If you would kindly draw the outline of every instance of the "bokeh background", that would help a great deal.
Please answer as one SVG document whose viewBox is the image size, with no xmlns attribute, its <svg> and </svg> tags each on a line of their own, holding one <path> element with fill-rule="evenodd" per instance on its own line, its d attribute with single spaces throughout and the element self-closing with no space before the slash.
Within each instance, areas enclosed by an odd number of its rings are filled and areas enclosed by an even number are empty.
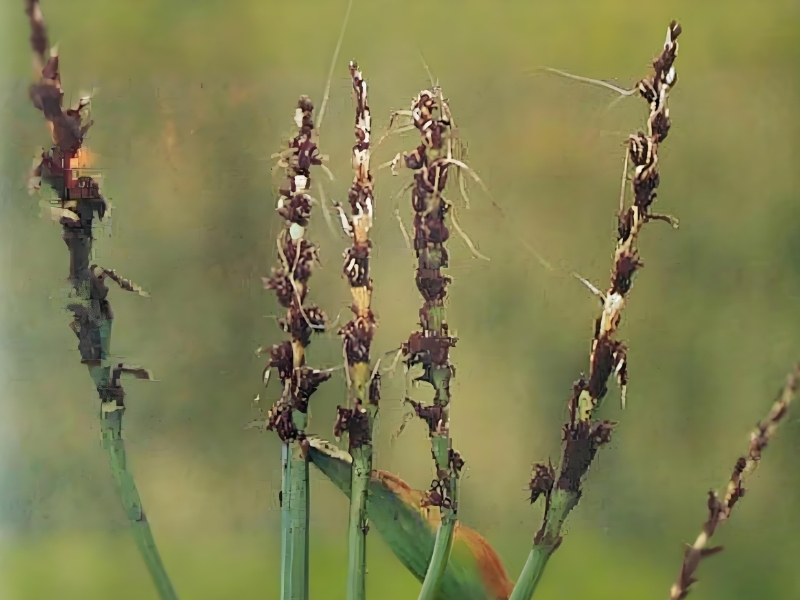
<svg viewBox="0 0 800 600">
<path fill-rule="evenodd" d="M 429 81 L 421 56 L 445 89 L 468 149 L 468 158 L 508 217 L 503 220 L 477 186 L 471 186 L 471 209 L 459 208 L 460 222 L 491 261 L 478 261 L 454 235 L 450 320 L 458 335 L 452 433 L 469 467 L 463 488 L 462 519 L 489 538 L 516 579 L 542 515 L 523 492 L 532 462 L 557 456 L 570 385 L 586 368 L 596 301 L 569 273 L 574 270 L 605 287 L 611 265 L 624 139 L 645 124 L 646 105 L 630 98 L 609 109 L 613 93 L 536 71 L 543 65 L 630 85 L 646 74 L 673 17 L 684 25 L 671 108 L 674 126 L 662 149 L 658 209 L 680 217 L 679 231 L 658 223 L 646 227 L 640 244 L 644 262 L 620 334 L 628 342 L 631 378 L 627 410 L 621 412 L 614 387 L 602 412 L 621 423 L 611 447 L 603 450 L 590 474 L 581 504 L 569 519 L 565 542 L 548 568 L 537 598 L 665 598 L 681 562 L 683 543 L 693 541 L 706 515 L 705 493 L 722 485 L 800 352 L 800 42 L 800 4 L 795 0 L 528 2 L 355 0 L 320 137 L 336 181 L 323 183 L 328 197 L 344 199 L 348 185 L 353 112 L 346 61 L 357 57 L 368 79 L 376 137 Z M 255 348 L 279 340 L 276 303 L 259 280 L 275 261 L 273 154 L 292 131 L 293 106 L 301 93 L 319 102 L 346 5 L 342 1 L 44 0 L 51 41 L 59 43 L 64 86 L 73 101 L 96 86 L 90 147 L 114 210 L 110 226 L 98 231 L 98 260 L 151 291 L 151 300 L 112 291 L 116 320 L 113 350 L 128 362 L 151 367 L 160 382 L 130 382 L 126 430 L 130 460 L 166 564 L 183 599 L 278 598 L 280 449 L 277 437 L 242 428 L 273 400 L 276 388 L 263 391 Z M 41 216 L 41 200 L 27 195 L 25 177 L 36 148 L 50 142 L 41 115 L 27 102 L 30 58 L 22 0 L 1 0 L 0 5 L 0 203 L 0 303 L 0 597 L 7 600 L 144 599 L 156 597 L 130 537 L 99 440 L 98 403 L 61 305 L 69 259 L 57 225 Z M 727 551 L 703 564 L 693 597 L 709 600 L 800 599 L 800 462 L 800 419 L 792 413 L 730 522 L 717 535 Z M 378 174 L 374 305 L 381 322 L 375 351 L 390 352 L 414 329 L 420 300 L 414 288 L 412 263 L 393 212 L 410 222 L 409 197 L 397 194 L 410 175 L 392 177 L 387 168 Z M 347 500 L 316 471 L 312 483 L 312 596 L 324 600 L 345 598 Z M 404 377 L 385 380 L 376 463 L 421 488 L 433 474 L 424 426 L 415 421 L 393 442 L 403 416 Z M 347 318 L 348 291 L 339 271 L 344 239 L 331 233 L 318 213 L 310 235 L 321 244 L 322 267 L 312 279 L 312 297 L 333 317 Z M 419 586 L 374 534 L 369 541 L 369 597 L 389 600 L 415 598 Z M 312 430 L 328 437 L 346 386 L 339 376 L 312 400 Z M 342 360 L 336 335 L 315 339 L 308 354 L 315 365 L 333 367 Z M 419 143 L 413 133 L 387 140 L 373 158 L 376 165 Z M 556 268 L 548 272 L 518 240 L 536 247 Z"/>
</svg>

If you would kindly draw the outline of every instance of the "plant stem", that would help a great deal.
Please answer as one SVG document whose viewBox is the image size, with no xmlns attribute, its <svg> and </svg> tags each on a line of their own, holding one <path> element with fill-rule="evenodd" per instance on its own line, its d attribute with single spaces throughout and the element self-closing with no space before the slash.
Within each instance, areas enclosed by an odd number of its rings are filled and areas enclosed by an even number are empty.
<svg viewBox="0 0 800 600">
<path fill-rule="evenodd" d="M 146 295 L 139 287 L 110 270 L 91 265 L 93 238 L 93 225 L 96 214 L 101 220 L 108 209 L 108 202 L 100 191 L 98 183 L 83 171 L 86 165 L 82 155 L 84 138 L 93 121 L 85 121 L 90 99 L 82 98 L 73 110 L 64 110 L 58 56 L 45 57 L 49 46 L 47 31 L 38 0 L 26 0 L 25 9 L 30 21 L 32 50 L 37 79 L 30 88 L 30 96 L 35 107 L 44 113 L 54 144 L 50 151 L 42 154 L 42 161 L 32 172 L 34 188 L 45 183 L 59 195 L 51 212 L 62 228 L 62 237 L 69 251 L 69 278 L 76 301 L 66 306 L 73 314 L 72 329 L 78 339 L 78 348 L 82 363 L 87 365 L 100 399 L 102 443 L 109 454 L 110 464 L 137 546 L 162 600 L 177 600 L 177 596 L 162 563 L 133 478 L 128 468 L 122 430 L 125 392 L 120 382 L 123 373 L 129 373 L 140 379 L 151 379 L 150 373 L 144 369 L 109 363 L 113 312 L 107 298 L 109 290 L 104 280 L 111 279 L 124 290 Z"/>
<path fill-rule="evenodd" d="M 276 431 L 282 442 L 282 476 L 281 505 L 282 511 L 281 600 L 307 600 L 309 576 L 309 472 L 307 454 L 308 444 L 305 431 L 308 424 L 308 401 L 320 384 L 330 378 L 330 373 L 311 368 L 306 362 L 306 350 L 314 333 L 325 330 L 327 319 L 319 308 L 306 302 L 309 279 L 318 260 L 318 247 L 305 238 L 313 203 L 309 193 L 311 186 L 310 166 L 321 165 L 313 119 L 313 103 L 303 95 L 296 105 L 295 117 L 298 133 L 289 142 L 280 159 L 285 169 L 285 179 L 281 185 L 277 208 L 278 215 L 284 219 L 284 227 L 278 235 L 277 244 L 279 267 L 273 268 L 270 278 L 263 278 L 264 287 L 275 291 L 279 304 L 286 309 L 286 317 L 279 321 L 282 330 L 291 338 L 269 348 L 270 359 L 264 372 L 264 383 L 268 383 L 273 368 L 284 386 L 281 396 L 269 411 L 266 428 Z"/>
<path fill-rule="evenodd" d="M 353 462 L 348 532 L 348 563 L 347 600 L 363 600 L 366 596 L 366 538 L 369 527 L 367 505 L 369 485 L 371 479 L 373 450 L 371 444 L 366 444 L 351 450 Z M 366 417 L 371 425 L 376 411 L 369 409 Z"/>
<path fill-rule="evenodd" d="M 512 593 L 509 600 L 529 600 L 534 594 L 549 559 L 553 553 L 553 549 L 544 547 L 539 545 L 535 545 L 530 552 L 519 578 L 519 580 Z"/>
<path fill-rule="evenodd" d="M 356 443 L 351 445 L 350 454 L 352 458 L 351 489 L 348 530 L 348 561 L 347 600 L 364 600 L 366 596 L 366 538 L 369 529 L 367 503 L 372 470 L 373 449 L 371 440 L 374 422 L 379 408 L 368 401 L 367 393 L 370 376 L 370 367 L 368 363 L 359 362 L 354 364 L 350 370 L 351 380 L 356 396 L 357 406 L 363 406 L 363 412 L 357 416 L 351 416 L 351 435 Z"/>
<path fill-rule="evenodd" d="M 393 164 L 402 159 L 405 165 L 415 171 L 412 189 L 412 207 L 415 213 L 414 228 L 414 246 L 417 259 L 416 285 L 425 302 L 419 313 L 421 330 L 413 333 L 403 345 L 407 367 L 422 365 L 423 373 L 418 379 L 434 387 L 433 403 L 427 406 L 407 398 L 418 416 L 427 422 L 437 477 L 423 500 L 423 505 L 438 507 L 441 517 L 431 558 L 419 596 L 419 600 L 433 600 L 437 595 L 451 552 L 458 508 L 458 477 L 464 461 L 452 447 L 450 435 L 450 410 L 451 402 L 450 383 L 455 373 L 448 353 L 458 340 L 449 333 L 445 305 L 450 278 L 442 273 L 449 265 L 449 256 L 445 244 L 449 237 L 446 216 L 452 205 L 443 197 L 449 167 L 453 162 L 452 151 L 454 139 L 452 115 L 439 87 L 424 90 L 413 100 L 411 112 L 414 127 L 421 133 L 422 143 L 414 152 L 398 155 Z"/>
<path fill-rule="evenodd" d="M 281 596 L 282 600 L 307 600 L 309 581 L 309 514 L 310 504 L 308 459 L 304 457 L 298 443 L 288 442 L 282 444 L 282 464 L 283 470 L 281 499 L 282 521 L 282 557 Z M 297 412 L 292 415 L 299 430 L 305 429 L 306 414 Z"/>
<path fill-rule="evenodd" d="M 448 564 L 452 547 L 457 516 L 456 510 L 452 508 L 442 508 L 442 519 L 438 527 L 433 550 L 418 599 L 423 600 L 433 600 L 436 596 Z M 448 494 L 454 504 L 458 502 L 458 477 L 452 477 L 449 483 Z M 449 440 L 438 436 L 432 440 L 434 444 L 442 438 L 446 445 Z"/>
<path fill-rule="evenodd" d="M 352 217 L 346 217 L 344 211 L 337 205 L 344 231 L 351 238 L 352 244 L 345 252 L 343 270 L 351 291 L 353 317 L 339 332 L 343 339 L 343 349 L 348 371 L 348 407 L 338 407 L 338 416 L 334 429 L 337 436 L 344 430 L 348 431 L 349 452 L 352 459 L 351 490 L 348 529 L 348 555 L 347 600 L 366 600 L 366 538 L 369 530 L 368 507 L 369 488 L 372 474 L 373 448 L 372 436 L 380 398 L 380 376 L 376 368 L 373 372 L 370 362 L 371 343 L 377 328 L 371 305 L 373 287 L 370 272 L 371 241 L 369 237 L 375 204 L 370 163 L 371 118 L 367 95 L 367 84 L 356 62 L 351 62 L 349 66 L 356 106 L 355 125 L 356 142 L 352 149 L 353 181 L 348 194 Z M 353 408 L 349 407 L 351 396 L 353 400 Z"/>
<path fill-rule="evenodd" d="M 125 411 L 124 407 L 108 407 L 104 404 L 102 408 L 101 423 L 103 446 L 108 451 L 111 469 L 117 484 L 118 490 L 131 527 L 131 531 L 140 553 L 149 571 L 160 598 L 164 600 L 177 600 L 178 598 L 163 564 L 148 522 L 134 479 L 127 466 L 126 450 L 122 436 L 122 418 Z"/>
<path fill-rule="evenodd" d="M 620 199 L 617 238 L 611 284 L 605 293 L 579 277 L 603 302 L 602 314 L 595 320 L 595 331 L 591 346 L 589 378 L 576 381 L 568 404 L 569 420 L 563 429 L 561 462 L 557 473 L 551 464 L 536 463 L 530 486 L 532 503 L 540 496 L 544 495 L 546 504 L 543 524 L 535 536 L 533 547 L 509 600 L 531 600 L 550 557 L 558 548 L 562 540 L 561 531 L 564 521 L 580 500 L 582 485 L 599 448 L 609 442 L 616 423 L 604 420 L 595 421 L 594 417 L 608 391 L 607 384 L 613 373 L 621 389 L 622 408 L 624 408 L 628 376 L 626 346 L 616 338 L 623 310 L 627 303 L 636 270 L 642 267 L 637 246 L 638 238 L 644 224 L 654 220 L 667 221 L 675 225 L 673 218 L 651 212 L 659 183 L 658 160 L 658 145 L 666 138 L 671 124 L 667 107 L 668 95 L 676 80 L 673 64 L 677 56 L 680 27 L 674 20 L 668 27 L 666 41 L 661 53 L 653 62 L 654 74 L 640 81 L 637 88 L 650 105 L 647 134 L 640 132 L 629 137 L 626 170 L 629 158 L 635 168 L 631 184 L 635 201 L 626 209 L 624 193 Z"/>
<path fill-rule="evenodd" d="M 366 534 L 368 530 L 368 523 L 367 502 L 371 469 L 372 455 L 372 448 L 366 446 L 355 450 L 351 453 L 353 460 L 352 480 L 351 487 L 352 491 L 349 514 L 348 537 L 348 559 L 347 600 L 363 600 L 366 596 Z"/>
<path fill-rule="evenodd" d="M 446 569 L 452 547 L 453 535 L 456 519 L 452 517 L 443 519 L 438 528 L 433 551 L 421 590 L 418 596 L 419 600 L 431 600 L 436 597 L 440 583 Z"/>
<path fill-rule="evenodd" d="M 557 490 L 552 493 L 549 506 L 546 512 L 546 518 L 541 539 L 537 539 L 528 557 L 518 580 L 513 590 L 509 600 L 530 600 L 534 594 L 541 577 L 550 558 L 557 549 L 561 541 L 561 529 L 569 513 L 578 503 L 579 495 L 565 490 Z"/>
<path fill-rule="evenodd" d="M 458 501 L 458 476 L 449 476 L 446 481 L 447 496 L 451 499 L 449 505 L 440 508 L 442 516 L 437 532 L 433 550 L 419 596 L 419 600 L 433 600 L 436 596 L 440 584 L 448 563 L 453 543 L 454 532 L 457 519 L 456 509 Z M 432 451 L 438 471 L 449 472 L 450 440 L 448 435 L 432 434 L 431 439 Z M 440 380 L 434 376 L 434 381 Z"/>
</svg>

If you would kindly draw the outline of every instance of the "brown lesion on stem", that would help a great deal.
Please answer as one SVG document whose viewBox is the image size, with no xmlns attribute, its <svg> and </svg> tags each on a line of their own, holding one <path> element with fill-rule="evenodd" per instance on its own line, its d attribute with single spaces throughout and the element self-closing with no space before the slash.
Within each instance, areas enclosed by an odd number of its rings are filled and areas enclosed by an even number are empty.
<svg viewBox="0 0 800 600">
<path fill-rule="evenodd" d="M 321 383 L 330 378 L 331 372 L 311 368 L 306 364 L 305 349 L 310 344 L 313 333 L 324 331 L 328 320 L 322 310 L 315 305 L 306 304 L 309 280 L 318 261 L 318 247 L 304 237 L 310 218 L 313 201 L 309 193 L 311 185 L 311 167 L 323 164 L 317 147 L 313 116 L 313 103 L 303 95 L 296 106 L 295 121 L 298 128 L 298 134 L 289 140 L 288 148 L 280 154 L 279 166 L 285 168 L 285 178 L 279 189 L 280 196 L 275 210 L 286 222 L 277 239 L 279 265 L 272 269 L 270 278 L 263 278 L 264 287 L 274 291 L 279 304 L 286 309 L 286 316 L 277 320 L 278 324 L 291 338 L 268 349 L 270 359 L 265 368 L 263 380 L 268 383 L 270 370 L 275 369 L 283 387 L 282 395 L 268 412 L 267 429 L 275 430 L 282 441 L 305 440 L 305 434 L 297 424 L 292 412 L 307 414 L 309 399 Z"/>
<path fill-rule="evenodd" d="M 670 589 L 669 600 L 683 600 L 688 596 L 691 585 L 697 581 L 695 574 L 702 560 L 723 550 L 722 546 L 710 547 L 709 543 L 718 526 L 729 519 L 735 504 L 745 495 L 744 480 L 756 470 L 761 460 L 763 451 L 774 436 L 781 421 L 785 418 L 790 404 L 800 386 L 800 363 L 788 375 L 786 385 L 774 403 L 767 417 L 759 423 L 750 436 L 750 444 L 747 454 L 737 460 L 722 498 L 714 490 L 708 492 L 708 517 L 702 528 L 701 532 L 693 544 L 687 547 L 679 575 L 677 580 Z"/>
<path fill-rule="evenodd" d="M 451 487 L 454 481 L 459 478 L 464 465 L 464 461 L 460 454 L 449 447 L 447 455 L 447 469 L 442 469 L 437 467 L 437 478 L 432 480 L 430 488 L 424 494 L 421 500 L 420 504 L 422 508 L 433 507 L 437 507 L 441 509 L 449 509 L 455 512 L 457 509 L 457 500 L 453 500 Z"/>
<path fill-rule="evenodd" d="M 537 501 L 539 497 L 543 496 L 549 502 L 550 494 L 555 484 L 555 479 L 556 475 L 555 470 L 551 462 L 546 463 L 535 463 L 532 470 L 532 476 L 529 484 L 530 496 L 530 503 L 533 504 Z"/>
<path fill-rule="evenodd" d="M 125 392 L 121 383 L 122 375 L 127 374 L 132 376 L 137 379 L 153 381 L 152 373 L 148 370 L 137 366 L 131 366 L 121 363 L 117 363 L 110 367 L 109 379 L 107 384 L 99 389 L 100 398 L 105 403 L 111 403 L 118 407 L 124 407 Z"/>
</svg>

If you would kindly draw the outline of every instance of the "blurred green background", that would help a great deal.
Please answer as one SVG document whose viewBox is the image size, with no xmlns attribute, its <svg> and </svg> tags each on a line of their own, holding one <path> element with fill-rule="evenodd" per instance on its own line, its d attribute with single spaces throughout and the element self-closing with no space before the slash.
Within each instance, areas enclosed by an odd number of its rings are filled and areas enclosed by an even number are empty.
<svg viewBox="0 0 800 600">
<path fill-rule="evenodd" d="M 489 538 L 516 579 L 540 522 L 541 507 L 529 507 L 524 490 L 532 461 L 556 457 L 571 383 L 588 367 L 589 339 L 597 301 L 568 274 L 572 269 L 605 287 L 611 265 L 624 139 L 644 124 L 646 105 L 631 98 L 608 110 L 614 94 L 535 71 L 541 64 L 629 85 L 646 74 L 673 17 L 683 24 L 677 86 L 670 100 L 674 127 L 661 152 L 662 183 L 656 208 L 681 218 L 679 231 L 657 223 L 646 228 L 640 244 L 643 261 L 620 334 L 630 344 L 629 408 L 622 413 L 613 387 L 603 415 L 622 422 L 611 446 L 603 450 L 590 473 L 583 501 L 569 520 L 565 542 L 548 568 L 538 598 L 664 598 L 680 567 L 683 543 L 693 541 L 706 515 L 705 493 L 722 485 L 800 352 L 800 85 L 800 4 L 795 0 L 528 2 L 355 0 L 321 133 L 321 147 L 338 179 L 324 183 L 327 196 L 344 199 L 348 185 L 353 116 L 347 60 L 357 57 L 369 82 L 375 136 L 385 131 L 391 110 L 404 109 L 428 81 L 421 54 L 443 86 L 476 169 L 510 218 L 503 221 L 477 187 L 459 221 L 492 262 L 477 261 L 454 235 L 450 322 L 459 335 L 452 434 L 467 463 L 461 518 Z M 184 599 L 277 599 L 279 571 L 279 440 L 242 427 L 257 415 L 252 398 L 271 404 L 276 388 L 263 392 L 255 348 L 279 340 L 276 303 L 259 281 L 276 259 L 272 155 L 291 132 L 294 104 L 301 93 L 319 102 L 347 2 L 43 0 L 51 41 L 59 43 L 64 87 L 73 99 L 97 86 L 88 148 L 97 154 L 103 189 L 114 205 L 113 220 L 97 242 L 98 260 L 151 291 L 151 300 L 113 291 L 116 354 L 153 369 L 159 383 L 130 382 L 126 429 L 130 458 L 162 555 Z M 1 311 L 0 496 L 0 595 L 10 600 L 156 597 L 128 533 L 99 438 L 98 403 L 60 304 L 69 260 L 58 226 L 41 217 L 40 200 L 26 195 L 25 179 L 35 148 L 50 142 L 41 115 L 29 105 L 30 55 L 22 0 L 0 0 Z M 727 551 L 704 564 L 693 598 L 711 600 L 800 599 L 800 479 L 800 419 L 792 412 L 732 520 L 717 535 Z M 409 196 L 395 196 L 410 175 L 393 178 L 387 168 L 378 174 L 374 305 L 381 323 L 375 351 L 392 351 L 415 327 L 420 301 L 413 284 L 412 262 L 393 213 L 410 222 Z M 327 600 L 345 598 L 347 500 L 315 471 L 312 486 L 312 595 Z M 426 487 L 433 471 L 424 426 L 416 421 L 392 443 L 403 416 L 403 376 L 385 380 L 376 465 Z M 312 280 L 312 297 L 333 317 L 347 317 L 348 291 L 339 271 L 344 240 L 331 234 L 318 214 L 310 235 L 321 244 L 322 267 Z M 369 595 L 386 600 L 414 598 L 419 587 L 374 534 L 369 543 Z M 340 377 L 325 385 L 312 402 L 312 431 L 328 436 L 346 385 Z M 308 355 L 316 366 L 334 366 L 341 361 L 340 341 L 332 335 L 314 340 Z M 419 143 L 411 133 L 381 145 L 375 165 Z M 522 236 L 558 268 L 548 273 L 518 242 Z"/>
</svg>

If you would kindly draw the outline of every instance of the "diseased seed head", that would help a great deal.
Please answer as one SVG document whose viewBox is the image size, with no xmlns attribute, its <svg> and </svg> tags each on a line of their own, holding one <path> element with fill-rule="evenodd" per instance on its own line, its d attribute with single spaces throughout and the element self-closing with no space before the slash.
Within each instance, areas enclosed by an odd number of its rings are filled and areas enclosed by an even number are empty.
<svg viewBox="0 0 800 600">
<path fill-rule="evenodd" d="M 265 289 L 274 290 L 277 298 L 280 305 L 286 308 L 291 307 L 294 295 L 294 288 L 291 281 L 282 268 L 278 269 L 273 268 L 271 278 L 262 278 L 263 285 Z"/>
<path fill-rule="evenodd" d="M 327 371 L 316 370 L 305 365 L 293 371 L 293 389 L 296 390 L 297 408 L 303 412 L 306 412 L 309 400 L 311 396 L 318 388 L 321 384 L 331 378 L 331 373 Z"/>
<path fill-rule="evenodd" d="M 370 345 L 376 329 L 372 316 L 370 312 L 367 318 L 356 318 L 352 320 L 340 329 L 339 333 L 344 339 L 344 346 L 348 364 L 352 365 L 356 363 L 369 363 Z"/>
<path fill-rule="evenodd" d="M 373 375 L 369 387 L 368 398 L 371 404 L 377 406 L 379 403 L 381 395 L 381 377 L 380 373 L 376 371 Z"/>
<path fill-rule="evenodd" d="M 555 483 L 555 470 L 551 464 L 537 463 L 533 465 L 533 471 L 531 480 L 528 487 L 531 491 L 530 503 L 534 504 L 539 497 L 543 495 L 549 497 Z"/>
<path fill-rule="evenodd" d="M 434 405 L 432 406 L 426 406 L 423 404 L 410 399 L 406 398 L 405 402 L 412 406 L 417 416 L 427 423 L 430 433 L 436 433 L 442 420 L 443 410 L 441 406 Z"/>
<path fill-rule="evenodd" d="M 267 430 L 275 431 L 283 442 L 289 442 L 297 439 L 298 432 L 296 427 L 293 422 L 290 407 L 277 405 L 269 410 L 267 421 Z"/>
<path fill-rule="evenodd" d="M 278 214 L 283 218 L 291 223 L 306 227 L 311 214 L 311 197 L 303 193 L 291 195 L 287 198 L 281 198 L 281 202 L 277 210 Z"/>
<path fill-rule="evenodd" d="M 451 448 L 449 451 L 449 464 L 451 469 L 454 474 L 458 475 L 462 470 L 465 464 L 465 462 L 459 453 Z"/>
<path fill-rule="evenodd" d="M 269 350 L 270 359 L 267 364 L 267 368 L 273 368 L 277 369 L 279 378 L 284 382 L 291 377 L 293 366 L 293 352 L 291 342 L 285 341 L 271 346 Z"/>
<path fill-rule="evenodd" d="M 340 440 L 342 433 L 348 430 L 351 417 L 353 412 L 352 409 L 339 405 L 337 408 L 337 417 L 333 429 L 335 438 Z"/>
</svg>

